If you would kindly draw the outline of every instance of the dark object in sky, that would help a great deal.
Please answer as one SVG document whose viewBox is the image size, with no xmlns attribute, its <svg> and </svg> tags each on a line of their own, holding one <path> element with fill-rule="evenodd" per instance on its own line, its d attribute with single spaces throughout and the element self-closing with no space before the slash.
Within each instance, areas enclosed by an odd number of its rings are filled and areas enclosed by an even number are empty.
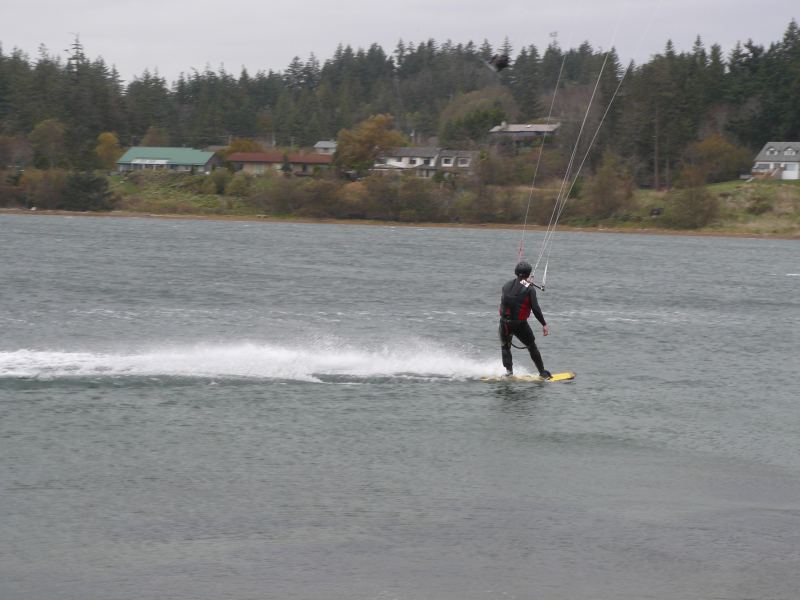
<svg viewBox="0 0 800 600">
<path fill-rule="evenodd" d="M 509 66 L 509 59 L 508 55 L 503 54 L 501 55 L 495 55 L 489 60 L 489 64 L 498 72 Z"/>
</svg>

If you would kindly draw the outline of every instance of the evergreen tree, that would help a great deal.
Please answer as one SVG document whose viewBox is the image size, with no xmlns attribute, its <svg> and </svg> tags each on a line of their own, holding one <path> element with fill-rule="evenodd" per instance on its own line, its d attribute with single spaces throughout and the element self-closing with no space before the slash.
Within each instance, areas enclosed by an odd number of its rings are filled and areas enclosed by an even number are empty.
<svg viewBox="0 0 800 600">
<path fill-rule="evenodd" d="M 107 211 L 113 208 L 112 195 L 108 188 L 108 180 L 104 177 L 96 175 L 90 172 L 72 172 L 68 177 L 61 201 L 56 208 L 71 211 Z"/>
<path fill-rule="evenodd" d="M 526 48 L 522 48 L 515 61 L 512 74 L 511 88 L 520 110 L 519 118 L 524 121 L 531 120 L 538 116 L 542 113 L 540 98 L 542 91 L 540 87 L 540 70 L 541 66 L 538 51 L 533 44 Z"/>
<path fill-rule="evenodd" d="M 569 145 L 570 129 L 577 128 L 605 55 L 585 41 L 576 48 L 560 48 L 555 38 L 541 57 L 535 46 L 523 44 L 509 68 L 495 74 L 481 63 L 497 53 L 512 53 L 513 45 L 507 37 L 496 50 L 486 39 L 482 43 L 427 40 L 418 43 L 402 41 L 388 55 L 377 43 L 361 49 L 341 44 L 322 64 L 313 53 L 304 61 L 294 58 L 285 70 L 230 75 L 223 69 L 193 70 L 170 84 L 158 74 L 146 71 L 123 87 L 117 72 L 100 58 L 91 60 L 77 37 L 63 60 L 41 47 L 34 61 L 21 51 L 0 52 L 0 135 L 23 141 L 42 123 L 53 119 L 63 127 L 61 152 L 45 153 L 42 129 L 36 135 L 36 162 L 43 166 L 65 164 L 86 168 L 101 164 L 96 151 L 98 135 L 115 131 L 123 145 L 139 144 L 151 126 L 162 131 L 172 144 L 199 147 L 227 142 L 230 137 L 266 137 L 269 143 L 307 145 L 351 127 L 375 114 L 394 114 L 399 128 L 422 144 L 438 132 L 444 139 L 466 145 L 480 143 L 486 124 L 495 120 L 501 108 L 507 118 L 535 119 L 543 117 L 563 65 L 556 115 L 563 120 L 561 144 Z M 596 143 L 602 148 L 613 148 L 632 169 L 639 183 L 668 187 L 690 145 L 713 134 L 723 135 L 755 152 L 767 139 L 800 139 L 800 32 L 796 21 L 791 20 L 782 38 L 765 47 L 748 40 L 739 44 L 725 57 L 717 44 L 707 47 L 699 36 L 689 49 L 678 49 L 669 41 L 662 52 L 629 71 Z M 615 51 L 610 51 L 588 124 L 591 133 L 613 96 L 622 74 Z M 453 106 L 472 93 L 482 95 L 488 102 L 454 114 Z M 498 85 L 513 97 L 514 103 L 493 105 Z M 16 163 L 25 162 L 24 144 L 14 143 Z"/>
</svg>

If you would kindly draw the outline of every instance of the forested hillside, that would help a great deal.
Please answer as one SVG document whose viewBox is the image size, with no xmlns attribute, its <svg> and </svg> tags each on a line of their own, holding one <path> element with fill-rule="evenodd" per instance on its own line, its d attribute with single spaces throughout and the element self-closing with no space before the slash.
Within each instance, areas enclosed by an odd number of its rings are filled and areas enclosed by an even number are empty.
<svg viewBox="0 0 800 600">
<path fill-rule="evenodd" d="M 394 115 L 397 126 L 412 140 L 424 144 L 432 135 L 451 147 L 474 147 L 482 142 L 487 129 L 501 121 L 536 120 L 546 116 L 562 63 L 564 67 L 553 114 L 564 123 L 562 138 L 566 142 L 575 131 L 606 55 L 585 42 L 577 48 L 563 49 L 554 43 L 542 51 L 531 44 L 515 49 L 508 40 L 500 47 L 429 40 L 418 44 L 401 42 L 390 53 L 376 44 L 362 50 L 340 45 L 330 58 L 295 58 L 282 72 L 230 73 L 224 70 L 192 70 L 170 83 L 156 73 L 146 72 L 124 84 L 105 58 L 90 59 L 77 39 L 64 61 L 43 48 L 35 59 L 18 50 L 0 50 L 0 162 L 4 165 L 32 163 L 39 167 L 89 168 L 99 166 L 98 135 L 114 131 L 122 146 L 142 144 L 200 147 L 227 143 L 231 136 L 273 140 L 277 146 L 309 146 L 380 112 Z M 725 56 L 718 45 L 707 46 L 698 38 L 692 49 L 677 49 L 668 41 L 663 51 L 644 64 L 631 65 L 596 146 L 622 156 L 639 185 L 665 185 L 680 163 L 689 144 L 716 134 L 755 152 L 766 140 L 800 140 L 800 33 L 796 22 L 791 20 L 782 39 L 764 47 L 748 41 L 739 44 Z M 596 123 L 627 68 L 611 50 L 591 117 Z M 511 67 L 497 74 L 483 62 L 498 52 L 511 56 Z"/>
</svg>

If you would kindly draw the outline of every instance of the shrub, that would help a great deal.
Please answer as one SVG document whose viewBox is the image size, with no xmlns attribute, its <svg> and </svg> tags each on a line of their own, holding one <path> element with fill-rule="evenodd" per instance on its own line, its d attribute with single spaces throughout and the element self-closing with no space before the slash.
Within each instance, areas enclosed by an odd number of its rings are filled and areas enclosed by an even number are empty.
<svg viewBox="0 0 800 600">
<path fill-rule="evenodd" d="M 624 166 L 619 157 L 609 152 L 604 152 L 601 165 L 587 187 L 586 192 L 586 204 L 588 216 L 603 219 L 625 213 L 630 207 L 633 194 L 633 178 Z"/>
<path fill-rule="evenodd" d="M 177 174 L 178 179 L 173 183 L 177 188 L 191 192 L 195 194 L 208 195 L 218 194 L 217 186 L 210 176 L 201 175 Z"/>
<path fill-rule="evenodd" d="M 27 206 L 45 209 L 55 209 L 59 207 L 63 199 L 63 194 L 67 184 L 67 172 L 59 169 L 40 170 L 28 169 L 20 180 L 20 187 L 24 190 Z"/>
<path fill-rule="evenodd" d="M 398 185 L 392 178 L 379 175 L 373 175 L 363 179 L 366 188 L 368 201 L 366 209 L 366 217 L 370 219 L 387 220 L 397 220 L 398 192 Z"/>
<path fill-rule="evenodd" d="M 745 209 L 747 213 L 754 215 L 760 215 L 773 210 L 772 203 L 767 199 L 761 196 L 757 196 L 752 198 Z"/>
<path fill-rule="evenodd" d="M 71 172 L 67 178 L 61 201 L 56 208 L 73 211 L 104 211 L 111 210 L 114 205 L 111 192 L 109 191 L 107 179 L 90 172 Z"/>
<path fill-rule="evenodd" d="M 695 186 L 674 190 L 666 195 L 667 204 L 661 222 L 665 227 L 680 229 L 695 229 L 703 227 L 711 223 L 717 216 L 719 212 L 719 200 L 704 187 L 700 186 Z"/>
<path fill-rule="evenodd" d="M 330 217 L 339 215 L 338 206 L 338 199 L 337 195 L 338 187 L 337 183 L 327 180 L 314 180 L 303 186 L 302 192 L 300 196 L 302 199 L 302 205 L 298 208 L 297 213 L 302 216 L 313 217 Z"/>
<path fill-rule="evenodd" d="M 367 215 L 369 202 L 368 191 L 362 182 L 348 182 L 338 190 L 340 213 L 341 218 L 355 218 L 364 219 Z"/>
<path fill-rule="evenodd" d="M 226 195 L 242 197 L 247 196 L 250 190 L 251 181 L 252 177 L 244 172 L 237 172 L 230 180 L 224 189 Z"/>
<path fill-rule="evenodd" d="M 459 195 L 454 204 L 454 220 L 475 223 L 486 223 L 498 221 L 498 204 L 494 189 L 485 186 L 481 186 L 473 191 L 469 191 Z"/>
<path fill-rule="evenodd" d="M 233 174 L 228 169 L 222 168 L 217 168 L 207 177 L 214 183 L 214 193 L 219 194 L 223 194 L 232 178 L 233 178 Z"/>
<path fill-rule="evenodd" d="M 437 221 L 441 219 L 441 210 L 435 195 L 435 189 L 431 182 L 409 177 L 401 180 L 398 192 L 398 209 L 397 218 L 401 221 Z"/>
<path fill-rule="evenodd" d="M 289 178 L 275 178 L 270 186 L 263 191 L 257 193 L 250 201 L 266 212 L 277 215 L 288 215 L 292 214 L 302 206 L 303 202 L 302 193 L 297 181 Z"/>
<path fill-rule="evenodd" d="M 23 190 L 16 186 L 0 183 L 0 206 L 5 207 L 22 207 L 24 204 L 25 196 Z"/>
<path fill-rule="evenodd" d="M 748 149 L 734 144 L 715 134 L 703 140 L 689 145 L 684 152 L 683 165 L 696 167 L 703 172 L 704 182 L 709 183 L 725 181 L 736 179 L 741 172 L 749 172 L 752 161 L 752 154 Z"/>
</svg>

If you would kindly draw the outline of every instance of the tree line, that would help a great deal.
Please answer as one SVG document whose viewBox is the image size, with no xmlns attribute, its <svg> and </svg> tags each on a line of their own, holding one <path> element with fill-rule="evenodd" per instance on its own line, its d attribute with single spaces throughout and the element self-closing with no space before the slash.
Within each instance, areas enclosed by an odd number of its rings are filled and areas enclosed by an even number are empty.
<svg viewBox="0 0 800 600">
<path fill-rule="evenodd" d="M 331 139 L 375 114 L 392 114 L 396 126 L 413 143 L 423 144 L 436 135 L 440 143 L 459 148 L 479 148 L 489 128 L 503 121 L 530 121 L 544 118 L 555 92 L 554 117 L 562 121 L 561 144 L 571 144 L 601 66 L 605 64 L 590 124 L 597 123 L 624 75 L 618 95 L 605 120 L 597 146 L 620 155 L 638 185 L 670 186 L 691 145 L 714 135 L 754 152 L 768 140 L 800 139 L 800 34 L 796 21 L 791 20 L 781 40 L 762 46 L 750 41 L 738 44 L 726 55 L 716 43 L 707 48 L 699 36 L 691 49 L 679 52 L 671 42 L 644 64 L 623 66 L 612 49 L 607 55 L 585 42 L 576 48 L 562 49 L 555 40 L 541 52 L 533 43 L 515 50 L 508 39 L 500 45 L 427 41 L 416 44 L 400 41 L 391 53 L 375 44 L 366 49 L 340 45 L 328 60 L 294 58 L 285 70 L 232 74 L 223 69 L 192 70 L 170 83 L 157 73 L 146 71 L 126 83 L 103 58 L 90 59 L 77 38 L 65 60 L 41 47 L 36 59 L 15 48 L 8 54 L 0 48 L 0 164 L 87 169 L 103 167 L 103 154 L 113 157 L 116 147 L 146 144 L 201 147 L 227 144 L 232 137 L 267 140 L 281 147 L 307 147 L 322 139 Z M 485 62 L 497 53 L 510 55 L 511 67 L 495 74 Z M 596 168 L 600 160 L 599 150 L 591 163 Z"/>
</svg>

